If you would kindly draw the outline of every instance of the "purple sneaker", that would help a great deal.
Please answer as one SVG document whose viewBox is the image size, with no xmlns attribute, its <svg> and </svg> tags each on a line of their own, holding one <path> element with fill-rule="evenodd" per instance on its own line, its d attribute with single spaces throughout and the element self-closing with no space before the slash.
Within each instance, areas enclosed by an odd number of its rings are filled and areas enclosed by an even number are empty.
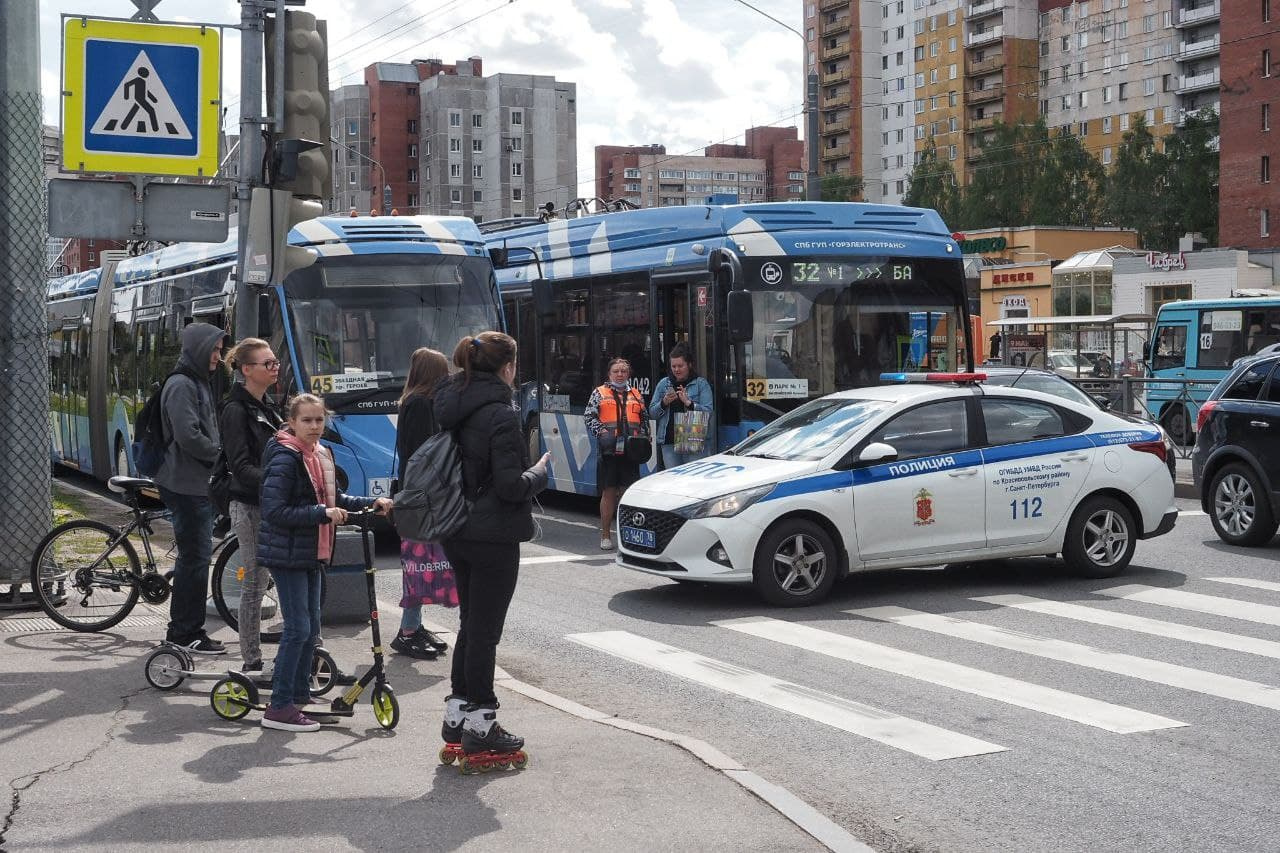
<svg viewBox="0 0 1280 853">
<path fill-rule="evenodd" d="M 312 732 L 320 729 L 320 724 L 306 716 L 295 706 L 291 704 L 280 708 L 268 708 L 264 714 L 262 724 L 264 728 L 295 732 Z"/>
</svg>

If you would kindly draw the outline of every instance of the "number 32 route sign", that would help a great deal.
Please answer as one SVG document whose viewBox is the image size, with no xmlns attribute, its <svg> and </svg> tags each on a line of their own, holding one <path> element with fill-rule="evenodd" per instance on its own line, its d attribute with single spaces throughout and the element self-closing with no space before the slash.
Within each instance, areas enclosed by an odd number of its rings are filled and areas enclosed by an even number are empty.
<svg viewBox="0 0 1280 853">
<path fill-rule="evenodd" d="M 211 176 L 217 171 L 220 98 L 220 33 L 215 27 L 141 23 L 66 16 L 63 22 L 63 168 L 68 171 L 189 176 Z"/>
</svg>

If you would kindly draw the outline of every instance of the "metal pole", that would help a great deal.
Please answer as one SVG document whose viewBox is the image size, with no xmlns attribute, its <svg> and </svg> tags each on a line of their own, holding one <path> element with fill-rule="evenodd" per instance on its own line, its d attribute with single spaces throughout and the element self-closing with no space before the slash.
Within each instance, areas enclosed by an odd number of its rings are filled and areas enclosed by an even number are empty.
<svg viewBox="0 0 1280 853">
<path fill-rule="evenodd" d="M 806 200 L 811 201 L 822 200 L 818 170 L 819 147 L 818 142 L 818 97 L 819 89 L 817 73 L 811 70 L 807 77 L 805 110 L 806 114 L 806 139 L 808 166 Z"/>
<path fill-rule="evenodd" d="M 238 218 L 238 264 L 236 278 L 235 334 L 237 338 L 256 336 L 259 329 L 257 291 L 246 283 L 242 271 L 248 266 L 246 257 L 250 200 L 253 186 L 259 182 L 263 148 L 261 130 L 264 120 L 262 114 L 262 95 L 264 6 L 261 0 L 241 0 L 241 65 L 239 171 L 236 187 Z"/>
<path fill-rule="evenodd" d="M 0 555 L 0 583 L 13 584 L 0 604 L 20 605 L 18 587 L 27 580 L 31 555 L 51 525 L 48 340 L 44 286 L 46 214 L 41 145 L 42 121 L 39 44 L 39 6 L 31 2 L 0 2 L 0 164 L 0 198 L 4 198 L 6 216 L 0 217 L 0 357 L 0 477 L 0 535 L 5 543 Z"/>
</svg>

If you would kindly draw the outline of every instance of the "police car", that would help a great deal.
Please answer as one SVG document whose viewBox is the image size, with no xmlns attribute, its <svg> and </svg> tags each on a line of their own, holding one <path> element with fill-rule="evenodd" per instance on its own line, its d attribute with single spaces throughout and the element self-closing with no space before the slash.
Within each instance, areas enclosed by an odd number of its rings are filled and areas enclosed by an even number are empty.
<svg viewBox="0 0 1280 853">
<path fill-rule="evenodd" d="M 1041 392 L 982 384 L 984 374 L 884 374 L 885 385 L 836 393 L 800 406 L 727 452 L 643 478 L 624 493 L 618 512 L 620 566 L 681 581 L 752 583 L 767 601 L 784 607 L 813 604 L 827 595 L 839 577 L 856 570 L 934 565 L 968 560 L 1061 554 L 1069 569 L 1088 578 L 1112 577 L 1126 569 L 1138 541 L 1171 531 L 1178 515 L 1159 428 Z"/>
</svg>

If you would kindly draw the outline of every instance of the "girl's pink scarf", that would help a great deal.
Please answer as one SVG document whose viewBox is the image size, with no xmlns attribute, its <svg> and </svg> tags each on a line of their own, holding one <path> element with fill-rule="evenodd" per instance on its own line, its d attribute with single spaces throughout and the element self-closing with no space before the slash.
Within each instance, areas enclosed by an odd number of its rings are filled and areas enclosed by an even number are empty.
<svg viewBox="0 0 1280 853">
<path fill-rule="evenodd" d="M 274 435 L 278 442 L 300 454 L 319 503 L 328 508 L 336 507 L 336 467 L 331 454 L 327 448 L 319 444 L 309 447 L 286 429 L 281 429 Z M 317 559 L 327 561 L 331 559 L 333 550 L 333 525 L 323 524 L 318 526 Z"/>
</svg>

